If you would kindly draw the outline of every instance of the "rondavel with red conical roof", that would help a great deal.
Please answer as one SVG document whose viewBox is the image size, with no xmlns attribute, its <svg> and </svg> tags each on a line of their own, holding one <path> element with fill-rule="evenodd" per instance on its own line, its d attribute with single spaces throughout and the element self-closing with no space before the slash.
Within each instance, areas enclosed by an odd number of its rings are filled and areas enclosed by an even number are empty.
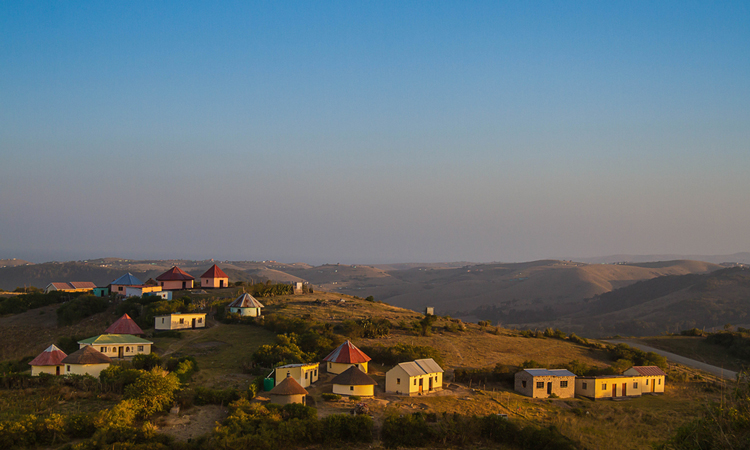
<svg viewBox="0 0 750 450">
<path fill-rule="evenodd" d="M 109 327 L 105 331 L 106 334 L 119 334 L 138 335 L 142 335 L 146 334 L 143 331 L 128 314 L 124 314 L 123 316 L 116 321 Z"/>
</svg>

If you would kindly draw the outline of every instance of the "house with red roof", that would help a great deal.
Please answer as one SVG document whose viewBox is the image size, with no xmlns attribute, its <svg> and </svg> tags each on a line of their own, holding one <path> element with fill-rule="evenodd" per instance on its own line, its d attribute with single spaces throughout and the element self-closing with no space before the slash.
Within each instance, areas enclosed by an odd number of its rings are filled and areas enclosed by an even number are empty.
<svg viewBox="0 0 750 450">
<path fill-rule="evenodd" d="M 93 291 L 96 286 L 93 282 L 52 282 L 45 287 L 45 294 L 53 291 L 72 292 L 88 292 Z"/>
<path fill-rule="evenodd" d="M 201 288 L 207 289 L 219 288 L 223 288 L 228 287 L 229 281 L 228 275 L 224 272 L 214 263 L 205 273 L 201 275 L 200 280 Z"/>
<path fill-rule="evenodd" d="M 123 334 L 141 336 L 145 334 L 143 331 L 128 314 L 125 314 L 121 317 L 105 330 L 105 334 Z"/>
<path fill-rule="evenodd" d="M 176 266 L 175 266 L 170 269 L 156 278 L 156 280 L 162 288 L 164 290 L 172 290 L 193 289 L 194 277 L 185 272 Z"/>
<path fill-rule="evenodd" d="M 367 373 L 367 365 L 371 358 L 364 353 L 348 340 L 327 355 L 324 359 L 328 373 L 340 374 L 353 366 L 358 367 L 362 372 Z"/>
<path fill-rule="evenodd" d="M 625 371 L 623 374 L 633 376 L 641 376 L 643 379 L 643 386 L 642 393 L 664 393 L 666 373 L 657 366 L 633 366 Z"/>
<path fill-rule="evenodd" d="M 43 373 L 54 375 L 59 375 L 63 374 L 64 363 L 61 361 L 68 356 L 64 352 L 54 345 L 51 345 L 41 353 L 28 364 L 31 366 L 31 376 L 37 376 Z"/>
</svg>

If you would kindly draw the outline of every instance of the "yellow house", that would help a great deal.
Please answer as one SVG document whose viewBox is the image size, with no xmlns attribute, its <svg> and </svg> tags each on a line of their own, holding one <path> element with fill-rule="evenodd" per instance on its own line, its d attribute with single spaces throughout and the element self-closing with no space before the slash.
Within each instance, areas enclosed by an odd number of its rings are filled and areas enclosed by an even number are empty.
<svg viewBox="0 0 750 450">
<path fill-rule="evenodd" d="M 206 328 L 206 313 L 174 313 L 172 314 L 157 316 L 154 318 L 155 322 L 155 330 L 159 331 L 168 330 L 191 329 L 202 328 Z"/>
<path fill-rule="evenodd" d="M 409 395 L 418 395 L 433 392 L 442 389 L 443 369 L 431 358 L 427 359 L 420 359 L 413 361 L 401 363 L 390 370 L 386 373 L 386 392 Z"/>
<path fill-rule="evenodd" d="M 306 396 L 309 393 L 292 377 L 288 377 L 268 392 L 271 402 L 277 404 L 282 405 L 294 403 L 306 404 Z"/>
<path fill-rule="evenodd" d="M 573 398 L 575 395 L 575 381 L 576 375 L 569 371 L 564 369 L 528 368 L 515 374 L 514 380 L 514 387 L 516 391 L 533 398 L 547 398 L 553 395 L 563 398 Z"/>
<path fill-rule="evenodd" d="M 108 357 L 117 359 L 130 358 L 139 354 L 150 354 L 153 342 L 134 336 L 126 334 L 104 334 L 98 336 L 92 337 L 78 342 L 80 348 L 87 346 L 93 346 L 101 353 Z"/>
<path fill-rule="evenodd" d="M 332 379 L 332 393 L 347 396 L 365 396 L 370 397 L 374 396 L 374 386 L 378 384 L 372 378 L 362 371 L 356 366 L 351 366 L 346 370 Z"/>
<path fill-rule="evenodd" d="M 274 368 L 275 385 L 279 385 L 285 378 L 290 377 L 294 378 L 304 389 L 319 379 L 319 363 L 290 364 Z"/>
<path fill-rule="evenodd" d="M 64 365 L 62 361 L 67 355 L 55 345 L 51 345 L 30 362 L 28 363 L 31 367 L 31 376 L 37 376 L 42 373 L 45 373 L 53 375 L 60 375 L 64 373 Z"/>
<path fill-rule="evenodd" d="M 359 349 L 351 343 L 348 339 L 323 359 L 326 363 L 326 368 L 328 373 L 339 374 L 344 372 L 350 367 L 355 366 L 365 373 L 368 371 L 368 363 L 371 359 Z"/>
<path fill-rule="evenodd" d="M 633 366 L 624 372 L 623 375 L 637 376 L 639 375 L 643 377 L 643 384 L 642 393 L 664 393 L 665 387 L 665 381 L 666 373 L 656 366 Z"/>
<path fill-rule="evenodd" d="M 74 374 L 81 375 L 90 375 L 94 377 L 98 377 L 101 371 L 109 367 L 111 363 L 111 359 L 94 348 L 93 346 L 87 345 L 64 358 L 62 362 L 65 366 L 65 374 L 70 375 Z"/>
<path fill-rule="evenodd" d="M 593 399 L 598 399 L 630 397 L 640 397 L 645 387 L 645 380 L 642 376 L 619 375 L 609 375 L 607 376 L 581 377 L 576 378 L 575 394 Z"/>
</svg>

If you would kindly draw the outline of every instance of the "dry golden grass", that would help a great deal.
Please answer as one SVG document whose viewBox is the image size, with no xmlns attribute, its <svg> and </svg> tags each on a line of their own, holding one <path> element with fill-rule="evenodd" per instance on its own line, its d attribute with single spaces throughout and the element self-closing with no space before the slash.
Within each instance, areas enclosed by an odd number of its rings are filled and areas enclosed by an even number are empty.
<svg viewBox="0 0 750 450">
<path fill-rule="evenodd" d="M 730 354 L 725 347 L 708 343 L 704 337 L 684 336 L 659 336 L 655 337 L 637 338 L 632 340 L 660 349 L 716 366 L 735 371 L 739 371 L 748 366 L 748 363 Z"/>
</svg>

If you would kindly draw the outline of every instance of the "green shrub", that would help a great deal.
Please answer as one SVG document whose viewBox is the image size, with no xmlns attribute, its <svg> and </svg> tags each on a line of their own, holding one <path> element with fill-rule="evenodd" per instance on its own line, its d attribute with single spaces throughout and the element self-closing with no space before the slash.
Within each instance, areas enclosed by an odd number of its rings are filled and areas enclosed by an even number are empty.
<svg viewBox="0 0 750 450">
<path fill-rule="evenodd" d="M 161 363 L 161 359 L 158 355 L 154 353 L 148 354 L 139 354 L 133 357 L 131 363 L 134 368 L 140 370 L 150 370 L 156 367 L 160 367 Z"/>
<path fill-rule="evenodd" d="M 75 298 L 61 305 L 57 310 L 57 321 L 59 326 L 65 326 L 74 324 L 89 316 L 105 311 L 109 306 L 109 301 L 106 299 L 89 295 Z"/>
<path fill-rule="evenodd" d="M 197 387 L 194 391 L 194 403 L 200 406 L 210 404 L 227 405 L 239 399 L 240 398 L 240 394 L 238 390 L 233 388 L 223 389 L 213 389 L 202 387 Z"/>
<path fill-rule="evenodd" d="M 321 394 L 321 396 L 324 400 L 329 401 L 336 401 L 341 399 L 342 397 L 341 395 L 332 393 L 325 393 Z"/>
</svg>

